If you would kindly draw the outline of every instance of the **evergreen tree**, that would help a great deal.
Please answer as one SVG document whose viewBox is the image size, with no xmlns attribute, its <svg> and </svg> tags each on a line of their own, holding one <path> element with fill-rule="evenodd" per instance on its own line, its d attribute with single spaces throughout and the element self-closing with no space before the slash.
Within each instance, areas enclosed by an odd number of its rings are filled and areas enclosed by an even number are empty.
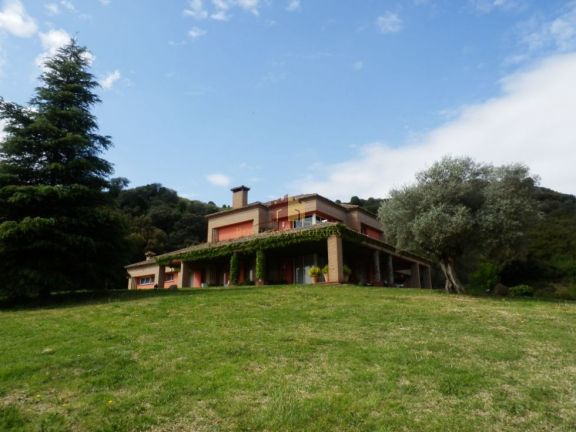
<svg viewBox="0 0 576 432">
<path fill-rule="evenodd" d="M 98 85 L 90 71 L 87 50 L 72 40 L 45 63 L 39 86 L 29 108 L 0 100 L 0 117 L 6 121 L 6 136 L 0 144 L 0 288 L 8 296 L 45 295 L 56 290 L 93 289 L 110 286 L 122 273 L 124 229 L 122 219 L 113 205 L 112 195 L 108 191 L 112 165 L 100 156 L 111 144 L 110 137 L 99 134 L 95 116 L 91 112 L 92 107 L 101 100 L 93 91 Z"/>
</svg>

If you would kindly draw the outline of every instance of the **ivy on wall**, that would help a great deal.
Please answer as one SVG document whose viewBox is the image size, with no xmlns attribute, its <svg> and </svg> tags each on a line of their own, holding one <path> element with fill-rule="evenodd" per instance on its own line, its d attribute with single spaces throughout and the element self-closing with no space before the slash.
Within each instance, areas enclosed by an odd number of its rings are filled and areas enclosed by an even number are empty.
<svg viewBox="0 0 576 432">
<path fill-rule="evenodd" d="M 258 250 L 263 250 L 281 248 L 291 245 L 322 240 L 334 235 L 338 235 L 342 236 L 345 231 L 351 231 L 341 224 L 327 224 L 325 225 L 319 225 L 304 229 L 292 231 L 267 233 L 241 240 L 232 241 L 224 243 L 205 244 L 196 246 L 176 253 L 163 255 L 157 258 L 158 263 L 162 265 L 169 265 L 173 260 L 196 261 L 229 256 L 235 252 L 246 254 L 254 254 Z"/>
<path fill-rule="evenodd" d="M 254 254 L 258 251 L 281 248 L 297 244 L 324 240 L 333 235 L 337 235 L 351 242 L 363 244 L 372 244 L 381 247 L 386 245 L 381 241 L 367 236 L 352 230 L 341 223 L 326 223 L 305 228 L 281 232 L 269 232 L 242 239 L 219 243 L 208 243 L 196 246 L 170 254 L 162 255 L 156 258 L 159 265 L 168 265 L 176 260 L 191 261 L 205 260 L 230 256 L 235 253 L 242 254 Z M 391 253 L 395 252 L 393 247 L 388 246 Z M 410 257 L 411 254 L 404 254 Z"/>
<path fill-rule="evenodd" d="M 265 272 L 266 274 L 265 266 L 266 268 L 265 259 L 265 255 L 262 249 L 258 249 L 256 253 L 256 259 L 255 272 L 256 280 L 259 281 L 264 281 L 265 279 Z"/>
<path fill-rule="evenodd" d="M 238 255 L 235 251 L 231 256 L 230 261 L 230 284 L 235 286 L 238 282 L 239 268 L 239 264 Z"/>
</svg>

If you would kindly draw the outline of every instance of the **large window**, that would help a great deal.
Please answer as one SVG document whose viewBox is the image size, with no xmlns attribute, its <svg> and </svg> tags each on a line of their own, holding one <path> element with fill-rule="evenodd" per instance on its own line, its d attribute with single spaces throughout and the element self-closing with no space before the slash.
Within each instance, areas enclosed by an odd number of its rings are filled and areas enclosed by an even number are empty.
<svg viewBox="0 0 576 432">
<path fill-rule="evenodd" d="M 138 284 L 141 285 L 148 285 L 153 283 L 154 281 L 154 277 L 152 276 L 143 276 L 145 277 L 140 277 L 138 280 Z"/>
</svg>

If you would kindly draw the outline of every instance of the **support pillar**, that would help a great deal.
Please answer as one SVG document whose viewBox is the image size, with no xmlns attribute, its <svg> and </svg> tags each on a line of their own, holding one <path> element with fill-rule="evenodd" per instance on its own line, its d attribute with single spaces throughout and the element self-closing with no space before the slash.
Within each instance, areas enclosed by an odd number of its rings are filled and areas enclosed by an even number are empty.
<svg viewBox="0 0 576 432">
<path fill-rule="evenodd" d="M 136 289 L 136 278 L 130 276 L 128 279 L 128 290 L 132 290 Z"/>
<path fill-rule="evenodd" d="M 388 285 L 393 287 L 394 285 L 395 287 L 394 272 L 393 263 L 393 259 L 392 255 L 388 254 L 387 257 L 387 273 Z"/>
<path fill-rule="evenodd" d="M 331 283 L 341 283 L 344 281 L 343 268 L 343 256 L 342 239 L 338 235 L 333 235 L 327 238 L 328 272 L 328 281 Z"/>
<path fill-rule="evenodd" d="M 178 275 L 177 285 L 179 288 L 190 287 L 190 266 L 188 262 L 182 261 Z"/>
<path fill-rule="evenodd" d="M 430 266 L 423 266 L 423 276 L 424 288 L 431 289 L 432 287 L 431 269 Z"/>
<path fill-rule="evenodd" d="M 421 288 L 420 273 L 420 265 L 417 263 L 412 263 L 411 268 L 410 287 L 413 288 Z"/>
<path fill-rule="evenodd" d="M 374 274 L 373 283 L 378 286 L 382 285 L 381 276 L 380 256 L 380 252 L 376 249 L 373 253 L 374 267 Z"/>
<path fill-rule="evenodd" d="M 165 273 L 165 267 L 164 265 L 160 265 L 156 268 L 155 277 L 155 282 L 154 282 L 158 289 L 163 289 L 164 287 Z"/>
</svg>

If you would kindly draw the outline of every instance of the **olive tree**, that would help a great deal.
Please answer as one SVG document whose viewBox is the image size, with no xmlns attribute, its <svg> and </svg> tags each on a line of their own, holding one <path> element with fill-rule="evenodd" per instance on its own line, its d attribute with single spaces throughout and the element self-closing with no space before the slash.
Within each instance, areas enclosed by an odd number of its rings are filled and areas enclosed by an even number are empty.
<svg viewBox="0 0 576 432">
<path fill-rule="evenodd" d="M 390 192 L 390 199 L 384 201 L 379 210 L 379 218 L 384 228 L 386 240 L 399 249 L 425 254 L 437 261 L 445 277 L 445 291 L 460 293 L 466 291 L 457 274 L 457 262 L 464 254 L 474 253 L 503 262 L 513 259 L 519 252 L 528 226 L 537 214 L 533 194 L 537 179 L 531 176 L 527 167 L 517 164 L 497 167 L 489 164 L 478 163 L 467 157 L 460 158 L 446 157 L 428 169 L 417 174 L 415 184 Z"/>
</svg>

